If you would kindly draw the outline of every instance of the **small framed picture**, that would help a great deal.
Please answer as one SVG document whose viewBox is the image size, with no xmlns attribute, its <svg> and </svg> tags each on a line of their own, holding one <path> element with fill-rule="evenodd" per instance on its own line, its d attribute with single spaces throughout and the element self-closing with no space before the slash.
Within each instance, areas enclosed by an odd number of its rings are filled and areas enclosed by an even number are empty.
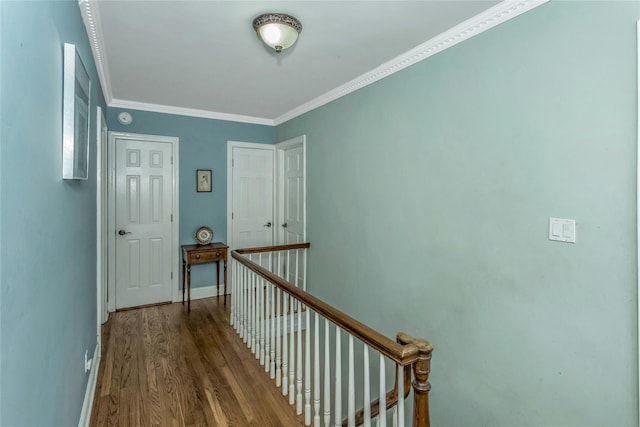
<svg viewBox="0 0 640 427">
<path fill-rule="evenodd" d="M 196 172 L 197 192 L 212 192 L 212 170 L 206 170 L 198 169 Z"/>
</svg>

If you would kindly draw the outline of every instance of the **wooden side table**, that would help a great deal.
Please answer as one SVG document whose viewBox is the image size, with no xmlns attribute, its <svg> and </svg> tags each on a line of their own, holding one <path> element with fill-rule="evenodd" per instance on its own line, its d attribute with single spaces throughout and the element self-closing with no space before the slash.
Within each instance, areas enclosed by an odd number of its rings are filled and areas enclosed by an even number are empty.
<svg viewBox="0 0 640 427">
<path fill-rule="evenodd" d="M 220 242 L 215 242 L 207 245 L 191 244 L 193 245 L 182 245 L 182 301 L 184 305 L 185 293 L 185 270 L 186 274 L 187 301 L 188 311 L 190 311 L 191 269 L 191 264 L 202 264 L 216 262 L 217 278 L 216 284 L 217 286 L 217 296 L 220 297 L 220 261 L 224 261 L 224 303 L 226 306 L 227 282 L 227 258 L 228 246 Z"/>
</svg>

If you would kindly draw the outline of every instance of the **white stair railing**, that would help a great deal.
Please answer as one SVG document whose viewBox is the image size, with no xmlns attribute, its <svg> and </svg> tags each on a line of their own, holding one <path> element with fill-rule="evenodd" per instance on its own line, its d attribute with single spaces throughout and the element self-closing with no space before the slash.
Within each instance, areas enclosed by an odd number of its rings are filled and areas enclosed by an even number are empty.
<svg viewBox="0 0 640 427">
<path fill-rule="evenodd" d="M 414 375 L 413 383 L 414 409 L 412 421 L 414 427 L 429 427 L 428 400 L 430 363 L 432 348 L 430 342 L 399 333 L 395 342 L 305 292 L 308 243 L 298 244 L 238 250 L 232 252 L 232 293 L 230 323 L 251 351 L 299 415 L 303 416 L 305 425 L 330 427 L 387 426 L 387 418 L 391 418 L 393 426 L 406 426 L 404 403 L 411 389 L 411 368 Z M 393 390 L 386 392 L 388 365 L 394 367 L 396 378 Z M 378 376 L 371 377 L 370 352 L 377 353 Z M 377 399 L 372 402 L 372 381 L 378 385 Z M 356 384 L 356 366 L 362 367 L 362 380 Z M 343 356 L 343 342 L 347 342 L 347 354 Z M 341 375 L 346 368 L 347 378 Z M 343 386 L 347 393 L 343 398 Z M 343 413 L 344 402 L 347 410 Z"/>
</svg>

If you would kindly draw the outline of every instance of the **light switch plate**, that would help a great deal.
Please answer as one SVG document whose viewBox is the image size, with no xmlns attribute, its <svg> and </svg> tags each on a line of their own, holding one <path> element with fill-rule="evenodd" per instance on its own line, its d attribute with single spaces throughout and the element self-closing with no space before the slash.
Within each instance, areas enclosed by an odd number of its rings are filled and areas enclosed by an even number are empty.
<svg viewBox="0 0 640 427">
<path fill-rule="evenodd" d="M 576 243 L 576 221 L 573 219 L 549 218 L 549 240 L 556 241 L 571 243 Z"/>
</svg>

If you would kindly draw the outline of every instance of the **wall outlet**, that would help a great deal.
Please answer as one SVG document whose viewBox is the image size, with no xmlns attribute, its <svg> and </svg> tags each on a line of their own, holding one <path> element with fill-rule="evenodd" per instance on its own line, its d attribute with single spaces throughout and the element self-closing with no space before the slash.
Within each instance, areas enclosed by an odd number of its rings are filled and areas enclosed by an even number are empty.
<svg viewBox="0 0 640 427">
<path fill-rule="evenodd" d="M 92 362 L 92 359 L 89 359 L 88 356 L 88 350 L 85 350 L 84 363 L 84 371 L 86 372 L 90 371 Z"/>
</svg>

